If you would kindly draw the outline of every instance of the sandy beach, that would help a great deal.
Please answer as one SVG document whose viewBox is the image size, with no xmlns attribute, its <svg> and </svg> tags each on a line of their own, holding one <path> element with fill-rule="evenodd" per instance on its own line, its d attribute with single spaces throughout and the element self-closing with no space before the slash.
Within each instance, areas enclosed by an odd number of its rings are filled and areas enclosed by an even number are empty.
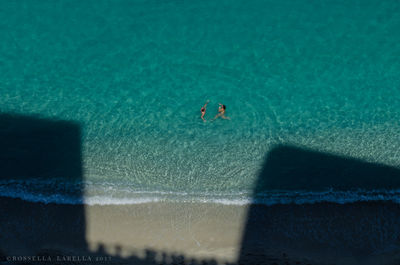
<svg viewBox="0 0 400 265">
<path fill-rule="evenodd" d="M 22 264 L 52 264 L 44 258 L 50 256 L 60 264 L 87 264 L 91 263 L 114 264 L 227 264 L 262 264 L 398 264 L 400 257 L 397 251 L 391 250 L 373 255 L 351 251 L 344 245 L 342 249 L 329 247 L 329 244 L 316 244 L 317 232 L 303 232 L 305 236 L 298 235 L 296 241 L 290 242 L 292 237 L 279 230 L 278 226 L 289 232 L 290 220 L 296 215 L 301 226 L 305 227 L 307 222 L 303 215 L 308 211 L 307 206 L 280 205 L 271 207 L 258 206 L 256 212 L 268 211 L 270 222 L 255 224 L 248 220 L 249 206 L 234 206 L 213 204 L 187 203 L 151 203 L 135 205 L 96 205 L 92 206 L 47 204 L 26 202 L 18 199 L 1 198 L 1 239 L 0 251 L 6 264 L 21 264 L 17 262 L 22 257 L 34 259 Z M 370 210 L 374 205 L 354 205 L 338 211 L 345 212 L 351 210 L 354 214 L 353 225 L 362 219 L 361 212 Z M 338 206 L 328 204 L 321 206 L 321 216 Z M 321 226 L 319 233 L 328 233 L 328 229 Z M 356 236 L 350 244 L 359 245 Z M 341 236 L 337 236 L 334 240 L 338 240 Z M 269 227 L 263 230 L 261 226 Z M 315 239 L 309 236 L 315 234 Z M 361 210 L 357 213 L 356 208 Z"/>
<path fill-rule="evenodd" d="M 167 260 L 173 256 L 204 260 L 217 260 L 221 262 L 235 262 L 240 245 L 242 225 L 246 214 L 245 207 L 200 204 L 193 205 L 185 204 L 179 205 L 154 203 L 134 205 L 123 205 L 89 206 L 75 205 L 65 205 L 33 203 L 17 199 L 1 198 L 0 203 L 3 214 L 1 218 L 1 233 L 2 237 L 0 249 L 5 256 L 13 256 L 35 255 L 44 251 L 48 253 L 73 253 L 77 255 L 95 255 L 112 256 L 111 261 L 116 261 L 120 258 L 128 260 L 133 256 L 145 260 L 150 253 L 156 253 L 153 258 L 158 262 L 162 262 L 162 254 L 170 256 Z"/>
<path fill-rule="evenodd" d="M 84 206 L 85 218 L 82 218 L 82 205 L 65 205 L 34 203 L 23 201 L 18 199 L 2 198 L 0 202 L 2 212 L 1 221 L 1 232 L 2 238 L 0 247 L 3 258 L 13 264 L 11 257 L 47 255 L 66 257 L 73 255 L 80 256 L 81 260 L 75 260 L 76 264 L 84 264 L 88 262 L 81 259 L 87 256 L 93 257 L 98 256 L 104 258 L 106 263 L 139 264 L 171 264 L 192 264 L 209 262 L 205 264 L 232 264 L 236 263 L 241 244 L 243 227 L 247 212 L 247 207 L 241 206 L 231 206 L 212 204 L 188 204 L 154 203 L 134 205 Z M 265 264 L 272 264 L 278 258 L 264 256 L 266 260 L 259 260 Z M 286 253 L 275 253 L 283 260 L 290 261 Z M 45 263 L 42 258 L 37 264 Z"/>
</svg>

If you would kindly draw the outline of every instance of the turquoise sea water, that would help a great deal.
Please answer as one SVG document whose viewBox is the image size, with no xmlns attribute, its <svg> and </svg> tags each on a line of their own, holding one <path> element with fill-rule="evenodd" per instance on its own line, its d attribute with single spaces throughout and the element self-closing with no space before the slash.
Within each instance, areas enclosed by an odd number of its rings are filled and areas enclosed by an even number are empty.
<svg viewBox="0 0 400 265">
<path fill-rule="evenodd" d="M 191 200 L 238 204 L 248 202 L 269 151 L 276 145 L 284 144 L 400 168 L 400 3 L 395 0 L 308 1 L 304 0 L 230 1 L 170 1 L 100 0 L 14 1 L 4 0 L 0 5 L 0 112 L 27 115 L 49 119 L 77 121 L 82 127 L 82 150 L 85 203 L 134 203 L 159 200 Z M 365 191 L 314 190 L 288 193 L 271 191 L 268 202 L 353 201 L 379 198 L 397 200 L 399 192 L 394 190 L 384 194 Z M 0 181 L 0 195 L 36 200 L 73 203 L 78 201 L 60 194 L 54 195 L 54 186 L 39 177 L 34 179 L 16 181 L 8 179 Z M 217 112 L 218 102 L 227 105 L 226 113 L 231 119 L 202 123 L 199 109 L 208 98 L 210 102 L 207 109 L 206 119 L 211 120 Z M 57 187 L 74 185 L 59 180 L 54 176 Z M 43 191 L 51 185 L 53 190 L 48 194 Z"/>
</svg>

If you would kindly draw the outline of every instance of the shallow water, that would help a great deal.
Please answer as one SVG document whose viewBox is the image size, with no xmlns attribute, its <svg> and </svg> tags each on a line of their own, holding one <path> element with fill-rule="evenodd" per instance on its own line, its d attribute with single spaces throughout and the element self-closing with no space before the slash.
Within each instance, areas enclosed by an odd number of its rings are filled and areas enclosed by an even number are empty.
<svg viewBox="0 0 400 265">
<path fill-rule="evenodd" d="M 162 200 L 192 200 L 240 204 L 249 202 L 269 152 L 274 146 L 283 144 L 400 168 L 399 122 L 400 118 L 400 33 L 399 1 L 362 0 L 317 2 L 313 1 L 166 1 L 62 1 L 1 1 L 0 6 L 1 19 L 0 24 L 0 111 L 44 118 L 77 121 L 82 127 L 82 157 L 85 198 L 72 198 L 63 192 L 76 184 L 55 179 L 62 188 L 54 194 L 54 185 L 39 177 L 18 184 L 12 179 L 1 179 L 0 195 L 50 202 L 105 204 L 133 203 Z M 294 191 L 290 193 L 270 191 L 266 204 L 279 202 L 332 201 L 342 202 L 376 199 L 374 190 L 338 191 L 326 189 Z M 230 121 L 220 119 L 210 123 L 217 111 L 218 103 L 225 103 Z M 199 110 L 207 99 L 211 101 L 208 106 L 205 123 L 201 122 Z M 396 200 L 398 191 L 381 191 L 381 199 Z"/>
</svg>

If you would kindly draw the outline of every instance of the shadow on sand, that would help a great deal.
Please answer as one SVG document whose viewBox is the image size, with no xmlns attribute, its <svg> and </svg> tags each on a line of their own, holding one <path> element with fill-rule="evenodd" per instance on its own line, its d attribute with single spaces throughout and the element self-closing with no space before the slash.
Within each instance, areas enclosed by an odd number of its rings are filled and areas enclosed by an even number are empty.
<svg viewBox="0 0 400 265">
<path fill-rule="evenodd" d="M 318 261 L 323 256 L 322 260 L 328 264 L 367 264 L 366 256 L 388 246 L 398 245 L 400 236 L 400 210 L 397 204 L 389 202 L 360 202 L 347 204 L 327 203 L 306 204 L 300 205 L 292 204 L 267 206 L 255 204 L 250 207 L 242 239 L 238 264 L 311 264 L 307 260 L 297 259 L 289 259 L 288 255 L 299 257 L 306 256 Z M 217 264 L 216 260 L 201 260 L 191 259 L 179 254 L 159 253 L 149 249 L 143 258 L 134 255 L 124 258 L 119 254 L 121 247 L 117 246 L 118 251 L 111 257 L 101 244 L 96 251 L 89 251 L 85 236 L 86 226 L 83 204 L 66 205 L 35 203 L 9 198 L 11 194 L 0 199 L 0 248 L 1 264 L 137 264 L 141 265 L 166 264 Z M 82 199 L 82 166 L 80 125 L 74 122 L 52 120 L 9 114 L 0 114 L 0 187 L 4 193 L 10 182 L 20 181 L 26 184 L 35 178 L 41 181 L 32 183 L 32 187 L 42 189 L 44 194 L 49 196 L 62 187 L 57 184 L 67 179 L 75 183 L 74 187 L 67 191 L 72 199 Z M 275 190 L 300 190 L 313 191 L 331 189 L 344 191 L 358 189 L 394 189 L 400 187 L 400 171 L 395 168 L 365 162 L 349 158 L 288 146 L 277 146 L 267 154 L 266 162 L 255 186 L 254 196 L 266 191 Z M 57 260 L 57 256 L 87 256 L 86 260 Z M 57 253 L 58 246 L 63 248 L 68 247 L 77 251 L 72 253 Z M 29 191 L 15 189 L 14 193 L 29 198 Z M 42 257 L 42 260 L 27 260 L 28 256 Z M 35 218 L 31 218 L 27 213 L 35 211 Z"/>
</svg>

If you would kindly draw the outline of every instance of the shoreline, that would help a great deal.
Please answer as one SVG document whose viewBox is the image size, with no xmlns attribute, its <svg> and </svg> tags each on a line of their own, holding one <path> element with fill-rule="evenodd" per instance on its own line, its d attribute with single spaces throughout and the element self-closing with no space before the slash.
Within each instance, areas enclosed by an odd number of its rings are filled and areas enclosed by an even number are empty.
<svg viewBox="0 0 400 265">
<path fill-rule="evenodd" d="M 168 204 L 199 204 L 249 207 L 253 205 L 267 206 L 267 207 L 283 205 L 297 205 L 328 204 L 337 204 L 342 205 L 346 204 L 369 203 L 381 202 L 384 203 L 395 203 L 400 205 L 400 191 L 373 190 L 373 191 L 362 190 L 334 191 L 326 190 L 328 191 L 272 191 L 269 193 L 264 193 L 254 198 L 250 193 L 246 196 L 235 197 L 230 195 L 205 194 L 204 193 L 184 195 L 171 192 L 174 196 L 164 196 L 163 192 L 139 192 L 133 197 L 129 197 L 130 193 L 125 197 L 115 197 L 111 195 L 92 196 L 88 195 L 83 199 L 79 193 L 79 197 L 73 198 L 66 195 L 33 195 L 29 193 L 23 192 L 16 194 L 12 192 L 0 193 L 0 198 L 5 198 L 18 199 L 32 203 L 36 203 L 64 205 L 105 206 L 125 206 L 155 203 Z M 35 183 L 30 184 L 35 186 Z"/>
</svg>

